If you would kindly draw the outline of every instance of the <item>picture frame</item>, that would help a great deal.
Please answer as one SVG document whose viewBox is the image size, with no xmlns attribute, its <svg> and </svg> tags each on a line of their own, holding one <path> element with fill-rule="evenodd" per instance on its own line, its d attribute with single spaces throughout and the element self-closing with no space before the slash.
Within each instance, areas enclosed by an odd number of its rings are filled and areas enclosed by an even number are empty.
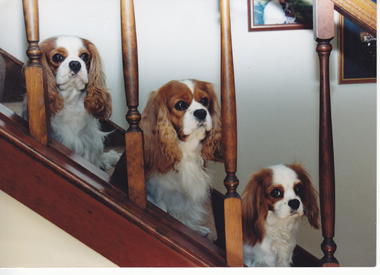
<svg viewBox="0 0 380 275">
<path fill-rule="evenodd" d="M 286 3 L 290 0 L 248 0 L 248 31 L 265 31 L 286 30 L 309 29 L 313 29 L 313 0 L 292 0 L 292 4 L 287 5 Z M 286 4 L 286 9 L 289 16 L 285 16 L 285 12 L 283 10 L 285 7 Z M 281 7 L 279 1 L 283 2 Z M 290 23 L 286 23 L 287 20 Z M 295 20 L 292 24 L 291 22 Z"/>
<path fill-rule="evenodd" d="M 375 38 L 367 32 L 341 15 L 339 15 L 338 36 L 339 66 L 339 76 L 338 83 L 341 84 L 368 83 L 376 83 L 377 81 L 376 61 L 377 50 L 376 46 L 377 42 Z"/>
</svg>

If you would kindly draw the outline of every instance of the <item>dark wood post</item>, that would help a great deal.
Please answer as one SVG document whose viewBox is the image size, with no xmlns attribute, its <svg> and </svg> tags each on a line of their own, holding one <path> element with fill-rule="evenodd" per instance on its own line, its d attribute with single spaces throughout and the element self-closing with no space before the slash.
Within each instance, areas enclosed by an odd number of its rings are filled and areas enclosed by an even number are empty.
<svg viewBox="0 0 380 275">
<path fill-rule="evenodd" d="M 322 232 L 324 240 L 321 246 L 324 256 L 320 262 L 322 266 L 340 266 L 334 255 L 337 246 L 333 240 L 335 223 L 335 186 L 334 163 L 332 125 L 331 112 L 330 91 L 329 68 L 329 58 L 332 48 L 330 42 L 334 35 L 334 4 L 329 0 L 316 0 L 314 3 L 314 25 L 315 37 L 318 44 L 316 50 L 319 56 L 320 66 L 320 117 L 319 150 L 319 179 L 320 201 L 322 225 Z"/>
<path fill-rule="evenodd" d="M 142 131 L 138 125 L 142 117 L 137 109 L 139 104 L 138 77 L 138 64 L 137 43 L 135 23 L 133 0 L 121 0 L 121 23 L 124 78 L 126 97 L 128 107 L 128 111 L 126 118 L 129 124 L 129 128 L 125 136 L 126 140 L 126 153 L 128 181 L 128 191 L 130 200 L 142 209 L 146 209 L 146 189 L 144 172 L 143 145 L 143 136 Z"/>
<path fill-rule="evenodd" d="M 235 174 L 237 165 L 237 131 L 236 108 L 234 74 L 231 34 L 229 0 L 220 0 L 221 16 L 221 98 L 222 120 L 222 129 L 223 141 L 225 148 L 225 153 L 224 162 L 227 175 L 224 181 L 227 191 L 224 202 L 225 216 L 226 247 L 227 265 L 232 266 L 239 267 L 243 266 L 243 252 L 242 229 L 241 206 L 241 200 L 239 195 L 236 191 L 239 181 Z"/>
<path fill-rule="evenodd" d="M 29 46 L 26 52 L 29 60 L 24 70 L 28 105 L 29 127 L 30 133 L 36 140 L 45 145 L 49 143 L 51 138 L 50 131 L 50 119 L 48 111 L 47 78 L 43 67 L 40 62 L 41 60 L 42 52 L 38 44 L 39 42 L 39 29 L 38 6 L 38 0 L 23 0 L 23 4 L 24 16 L 27 39 Z"/>
</svg>

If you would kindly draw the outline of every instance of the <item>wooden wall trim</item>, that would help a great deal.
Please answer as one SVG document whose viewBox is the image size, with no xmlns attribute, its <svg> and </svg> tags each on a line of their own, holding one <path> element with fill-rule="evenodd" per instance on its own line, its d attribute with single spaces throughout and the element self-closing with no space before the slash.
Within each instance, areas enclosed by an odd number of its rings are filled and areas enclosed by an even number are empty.
<svg viewBox="0 0 380 275">
<path fill-rule="evenodd" d="M 6 114 L 5 107 L 0 104 L 0 154 L 8 158 L 0 158 L 0 189 L 36 212 L 119 266 L 183 267 L 192 266 L 226 266 L 223 252 L 210 242 L 183 226 L 178 221 L 169 226 L 165 220 L 167 214 L 150 205 L 148 211 L 143 211 L 127 200 L 126 195 L 111 185 L 111 181 L 107 174 L 100 171 L 95 173 L 91 172 L 91 165 L 77 155 L 71 156 L 60 152 L 60 144 L 53 140 L 52 145 L 48 147 L 42 145 L 25 133 L 23 126 L 18 127 L 16 123 Z M 181 232 L 181 226 L 186 229 Z"/>
</svg>

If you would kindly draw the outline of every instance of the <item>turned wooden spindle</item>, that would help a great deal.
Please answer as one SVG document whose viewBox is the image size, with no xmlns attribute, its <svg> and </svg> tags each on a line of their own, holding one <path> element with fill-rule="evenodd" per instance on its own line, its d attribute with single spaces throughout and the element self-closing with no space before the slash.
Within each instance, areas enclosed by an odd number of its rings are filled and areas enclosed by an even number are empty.
<svg viewBox="0 0 380 275">
<path fill-rule="evenodd" d="M 319 179 L 320 201 L 322 224 L 322 231 L 324 240 L 321 246 L 324 256 L 321 262 L 323 266 L 333 266 L 338 265 L 337 261 L 334 257 L 334 253 L 336 250 L 336 245 L 333 240 L 334 235 L 335 213 L 335 186 L 334 163 L 332 127 L 331 110 L 330 92 L 329 73 L 329 57 L 332 47 L 328 40 L 318 40 L 317 52 L 318 52 L 320 63 L 320 112 L 319 165 Z"/>
<path fill-rule="evenodd" d="M 225 165 L 225 170 L 227 174 L 224 183 L 227 189 L 224 202 L 225 216 L 226 251 L 227 265 L 238 267 L 243 266 L 243 252 L 242 229 L 241 206 L 241 200 L 239 195 L 236 191 L 239 184 L 239 180 L 236 176 L 237 158 L 237 131 L 236 106 L 234 76 L 232 47 L 229 4 L 228 0 L 220 0 L 221 14 L 221 98 L 222 120 L 222 132 L 225 151 L 224 161 Z"/>
<path fill-rule="evenodd" d="M 329 0 L 315 0 L 314 5 L 314 30 L 315 38 L 318 43 L 316 50 L 319 56 L 320 66 L 320 119 L 319 142 L 319 179 L 320 201 L 322 228 L 322 232 L 324 239 L 321 245 L 324 256 L 320 261 L 321 266 L 340 266 L 334 255 L 337 246 L 333 240 L 335 224 L 335 186 L 334 163 L 332 125 L 331 110 L 330 90 L 329 67 L 329 58 L 332 48 L 330 42 L 334 36 L 334 4 Z"/>
<path fill-rule="evenodd" d="M 28 107 L 29 127 L 30 133 L 36 140 L 45 145 L 49 143 L 51 138 L 50 131 L 50 120 L 48 110 L 47 78 L 46 73 L 40 62 L 41 60 L 42 52 L 38 44 L 39 42 L 39 29 L 38 6 L 38 0 L 23 0 L 24 17 L 27 39 L 29 46 L 26 52 L 29 59 L 29 61 L 24 69 Z"/>
<path fill-rule="evenodd" d="M 122 46 L 124 77 L 125 88 L 128 111 L 126 117 L 129 124 L 129 128 L 125 136 L 126 142 L 126 156 L 127 164 L 128 186 L 129 199 L 141 208 L 146 210 L 146 189 L 144 171 L 143 146 L 143 136 L 142 131 L 139 127 L 141 116 L 138 110 L 139 101 L 138 72 L 138 64 L 137 43 L 133 0 L 121 0 L 121 20 Z"/>
</svg>

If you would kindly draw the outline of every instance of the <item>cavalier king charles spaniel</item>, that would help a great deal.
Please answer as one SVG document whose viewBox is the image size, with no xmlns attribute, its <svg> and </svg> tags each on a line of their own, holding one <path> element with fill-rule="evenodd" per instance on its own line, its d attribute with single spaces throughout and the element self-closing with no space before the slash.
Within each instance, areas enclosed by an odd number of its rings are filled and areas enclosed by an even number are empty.
<svg viewBox="0 0 380 275">
<path fill-rule="evenodd" d="M 307 218 L 311 226 L 317 229 L 319 228 L 319 210 L 317 202 L 318 194 L 312 185 L 310 178 L 308 174 L 301 165 L 297 164 L 285 165 L 280 164 L 261 170 L 252 176 L 243 192 L 242 199 L 243 241 L 244 263 L 248 266 L 268 266 L 272 267 L 279 266 L 286 267 L 291 265 L 293 252 L 296 244 L 295 234 L 297 230 L 299 220 L 303 217 Z"/>
<path fill-rule="evenodd" d="M 211 214 L 207 210 L 206 205 L 210 200 L 211 176 L 206 167 L 206 160 L 223 161 L 223 153 L 221 135 L 221 113 L 214 88 L 211 83 L 195 80 L 170 81 L 156 91 L 151 92 L 148 102 L 142 114 L 140 126 L 144 134 L 144 153 L 148 200 L 203 236 L 207 236 L 210 232 L 210 228 L 203 226 Z"/>
<path fill-rule="evenodd" d="M 101 169 L 107 169 L 116 164 L 121 155 L 112 150 L 106 153 L 103 152 L 104 148 L 103 142 L 107 134 L 101 131 L 99 120 L 107 120 L 112 114 L 111 96 L 106 86 L 106 77 L 102 70 L 101 58 L 94 44 L 85 39 L 71 36 L 60 36 L 47 39 L 40 44 L 42 53 L 41 63 L 45 67 L 47 74 L 49 105 L 52 137 L 67 147 L 83 157 Z M 24 118 L 28 118 L 25 99 L 23 110 L 21 114 Z"/>
</svg>

